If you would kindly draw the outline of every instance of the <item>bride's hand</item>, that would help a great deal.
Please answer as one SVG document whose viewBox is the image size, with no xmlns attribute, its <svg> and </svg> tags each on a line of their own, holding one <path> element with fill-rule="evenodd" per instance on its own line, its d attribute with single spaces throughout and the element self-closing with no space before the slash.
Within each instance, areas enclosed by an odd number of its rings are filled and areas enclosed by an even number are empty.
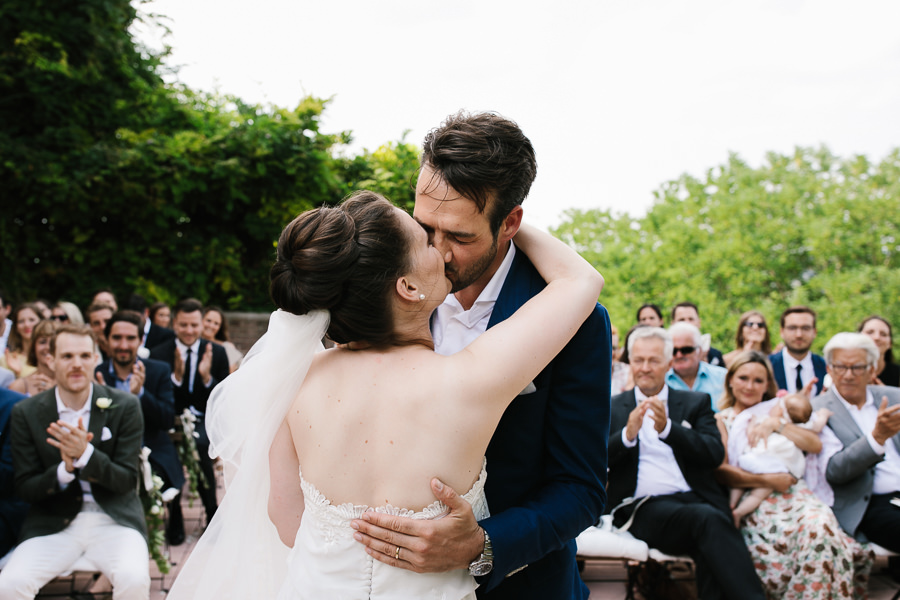
<svg viewBox="0 0 900 600">
<path fill-rule="evenodd" d="M 418 520 L 373 512 L 365 512 L 361 519 L 353 520 L 350 525 L 359 531 L 354 535 L 355 539 L 366 546 L 366 552 L 380 562 L 416 572 L 443 572 L 467 567 L 471 561 L 480 556 L 484 546 L 484 533 L 475 518 L 471 506 L 449 486 L 442 484 L 437 478 L 431 481 L 435 497 L 449 507 L 449 512 L 442 518 L 431 520 Z"/>
</svg>

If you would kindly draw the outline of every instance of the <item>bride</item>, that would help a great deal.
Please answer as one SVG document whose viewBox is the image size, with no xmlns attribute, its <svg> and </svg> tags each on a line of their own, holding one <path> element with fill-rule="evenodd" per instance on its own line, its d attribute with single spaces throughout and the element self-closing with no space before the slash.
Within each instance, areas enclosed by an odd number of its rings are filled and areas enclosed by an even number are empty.
<svg viewBox="0 0 900 600">
<path fill-rule="evenodd" d="M 548 285 L 515 313 L 452 357 L 434 353 L 428 319 L 450 291 L 450 281 L 444 277 L 444 259 L 415 220 L 375 193 L 357 192 L 337 207 L 316 209 L 299 215 L 281 234 L 271 280 L 271 295 L 279 309 L 271 317 L 268 333 L 251 350 L 240 369 L 214 390 L 207 422 L 212 449 L 225 463 L 228 486 L 222 505 L 173 586 L 169 599 L 261 597 L 294 600 L 310 598 L 474 598 L 475 579 L 464 569 L 441 573 L 416 573 L 374 561 L 354 539 L 350 521 L 368 510 L 425 519 L 441 518 L 447 510 L 430 491 L 433 478 L 465 493 L 478 519 L 486 517 L 484 451 L 506 407 L 568 342 L 593 309 L 604 282 L 595 269 L 563 243 L 526 225 L 514 237 Z M 317 353 L 323 333 L 342 346 Z"/>
</svg>

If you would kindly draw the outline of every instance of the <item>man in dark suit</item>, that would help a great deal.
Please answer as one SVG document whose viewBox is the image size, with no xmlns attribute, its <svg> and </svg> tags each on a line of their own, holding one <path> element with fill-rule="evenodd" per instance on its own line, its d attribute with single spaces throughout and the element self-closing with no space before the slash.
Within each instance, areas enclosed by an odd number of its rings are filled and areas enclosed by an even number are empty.
<svg viewBox="0 0 900 600">
<path fill-rule="evenodd" d="M 135 396 L 91 382 L 97 360 L 92 332 L 88 326 L 67 325 L 60 328 L 50 345 L 58 386 L 17 403 L 12 412 L 12 449 L 17 494 L 31 505 L 21 533 L 21 542 L 0 574 L 0 598 L 32 598 L 44 584 L 66 570 L 83 554 L 111 580 L 116 599 L 146 599 L 149 594 L 149 562 L 144 515 L 137 491 L 139 479 L 138 461 L 143 425 L 139 403 Z"/>
<path fill-rule="evenodd" d="M 207 485 L 201 484 L 199 492 L 207 515 L 207 523 L 211 520 L 217 508 L 213 462 L 209 455 L 209 439 L 206 432 L 205 419 L 207 404 L 212 389 L 230 373 L 226 350 L 217 344 L 201 339 L 202 325 L 202 305 L 197 299 L 185 299 L 173 306 L 173 325 L 176 337 L 150 350 L 150 358 L 166 362 L 172 369 L 171 379 L 173 384 L 176 413 L 180 414 L 185 409 L 189 409 L 196 417 L 195 427 L 199 437 L 196 441 L 202 470 L 207 480 Z"/>
<path fill-rule="evenodd" d="M 174 401 L 171 378 L 171 370 L 167 364 L 153 359 L 141 359 L 137 356 L 140 345 L 143 319 L 140 314 L 131 310 L 124 310 L 115 313 L 107 323 L 105 332 L 112 359 L 103 362 L 97 367 L 96 375 L 100 383 L 131 393 L 139 398 L 144 419 L 143 445 L 152 450 L 149 458 L 153 471 L 163 479 L 164 489 L 173 488 L 180 491 L 185 481 L 183 470 L 176 448 L 168 432 L 174 427 Z M 166 534 L 170 545 L 180 545 L 185 539 L 184 526 L 179 494 L 169 502 L 169 517 Z"/>
<path fill-rule="evenodd" d="M 149 350 L 169 340 L 174 339 L 175 335 L 173 330 L 155 325 L 149 318 L 149 308 L 146 299 L 139 294 L 133 293 L 128 298 L 126 306 L 130 310 L 138 313 L 142 318 L 144 324 L 141 331 L 143 339 L 141 345 Z"/>
<path fill-rule="evenodd" d="M 630 533 L 667 554 L 691 556 L 695 563 L 699 596 L 704 599 L 765 598 L 744 539 L 734 526 L 726 495 L 715 479 L 714 472 L 724 459 L 724 450 L 708 394 L 670 389 L 665 383 L 665 375 L 672 361 L 672 339 L 664 329 L 647 327 L 635 329 L 628 341 L 629 360 L 636 388 L 611 398 L 611 423 L 609 443 L 609 505 L 616 526 L 621 527 L 631 517 Z"/>
<path fill-rule="evenodd" d="M 0 387 L 0 557 L 5 556 L 16 544 L 21 527 L 28 510 L 28 504 L 21 500 L 14 492 L 14 474 L 12 460 L 10 425 L 10 419 L 12 408 L 20 401 L 26 398 L 26 395 Z"/>
<path fill-rule="evenodd" d="M 821 392 L 826 372 L 825 360 L 820 356 L 812 353 L 810 349 L 816 336 L 816 312 L 806 306 L 794 306 L 785 310 L 780 318 L 781 334 L 785 349 L 769 356 L 778 389 L 792 393 L 806 390 L 809 396 L 814 396 Z"/>
<path fill-rule="evenodd" d="M 433 492 L 451 508 L 451 517 L 427 523 L 367 513 L 357 524 L 378 560 L 403 568 L 437 572 L 466 567 L 479 579 L 478 597 L 491 599 L 584 599 L 589 594 L 577 571 L 574 537 L 600 517 L 605 500 L 606 442 L 608 428 L 611 351 L 610 325 L 606 310 L 600 305 L 554 361 L 512 402 L 500 422 L 486 453 L 489 474 L 486 493 L 492 516 L 476 523 L 470 507 L 447 486 Z M 436 312 L 432 328 L 437 353 L 452 354 L 507 317 L 546 285 L 527 258 L 511 242 L 522 220 L 522 203 L 536 174 L 536 163 L 532 145 L 515 123 L 494 114 L 457 114 L 426 136 L 423 163 L 417 186 L 414 216 L 445 257 L 445 271 L 453 292 Z"/>
<path fill-rule="evenodd" d="M 836 335 L 825 345 L 824 353 L 834 385 L 824 394 L 813 400 L 814 409 L 825 408 L 833 412 L 827 424 L 841 442 L 842 448 L 830 457 L 826 469 L 826 478 L 834 492 L 834 512 L 844 530 L 860 541 L 870 541 L 896 552 L 900 552 L 900 510 L 896 507 L 900 500 L 900 390 L 894 387 L 870 385 L 880 354 L 873 341 L 864 334 L 843 332 Z M 900 574 L 900 562 L 894 561 L 890 567 L 895 574 Z"/>
</svg>

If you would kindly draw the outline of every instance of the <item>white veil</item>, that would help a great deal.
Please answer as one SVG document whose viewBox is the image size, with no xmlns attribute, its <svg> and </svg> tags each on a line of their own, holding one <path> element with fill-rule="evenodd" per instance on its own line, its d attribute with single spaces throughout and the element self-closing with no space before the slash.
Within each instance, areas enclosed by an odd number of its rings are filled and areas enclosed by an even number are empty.
<svg viewBox="0 0 900 600">
<path fill-rule="evenodd" d="M 210 397 L 206 425 L 211 444 L 210 455 L 220 457 L 224 461 L 227 485 L 226 494 L 215 516 L 188 559 L 168 596 L 169 600 L 219 600 L 223 598 L 275 598 L 285 577 L 289 549 L 280 541 L 276 528 L 268 518 L 269 475 L 268 454 L 272 441 L 309 369 L 314 354 L 322 349 L 321 340 L 329 322 L 329 313 L 321 309 L 300 317 L 278 309 L 271 315 L 267 332 L 251 349 L 238 369 L 214 389 Z"/>
</svg>

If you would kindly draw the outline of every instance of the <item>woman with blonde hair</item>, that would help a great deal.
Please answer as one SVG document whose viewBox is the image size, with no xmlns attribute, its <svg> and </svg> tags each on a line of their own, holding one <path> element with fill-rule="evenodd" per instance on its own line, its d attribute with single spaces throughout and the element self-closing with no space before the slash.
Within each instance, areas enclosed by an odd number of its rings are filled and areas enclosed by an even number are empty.
<svg viewBox="0 0 900 600">
<path fill-rule="evenodd" d="M 57 329 L 56 321 L 50 320 L 43 320 L 36 325 L 32 334 L 32 343 L 29 350 L 27 360 L 28 364 L 36 366 L 36 370 L 29 375 L 17 379 L 10 385 L 9 389 L 31 396 L 51 388 L 55 383 L 55 373 L 51 365 L 50 343 Z"/>
<path fill-rule="evenodd" d="M 724 355 L 723 360 L 727 369 L 731 363 L 740 353 L 748 351 L 756 351 L 768 356 L 772 351 L 770 333 L 764 316 L 759 311 L 751 310 L 742 314 L 739 320 L 735 340 L 736 349 Z"/>
<path fill-rule="evenodd" d="M 65 301 L 58 301 L 51 310 L 51 319 L 60 323 L 65 323 L 79 325 L 85 325 L 82 313 L 78 307 L 73 303 Z"/>
</svg>

